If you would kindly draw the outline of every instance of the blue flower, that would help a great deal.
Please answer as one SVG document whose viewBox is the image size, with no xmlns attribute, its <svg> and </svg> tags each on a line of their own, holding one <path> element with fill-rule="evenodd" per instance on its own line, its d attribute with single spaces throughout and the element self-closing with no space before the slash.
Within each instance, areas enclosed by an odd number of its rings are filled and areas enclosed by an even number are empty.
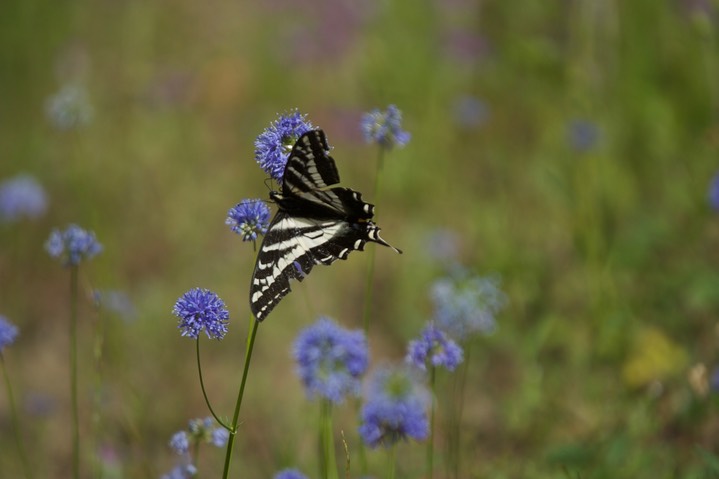
<svg viewBox="0 0 719 479">
<path fill-rule="evenodd" d="M 427 233 L 424 239 L 425 249 L 430 257 L 441 262 L 450 262 L 456 259 L 459 251 L 460 239 L 457 233 L 448 229 L 438 228 Z"/>
<path fill-rule="evenodd" d="M 277 473 L 272 479 L 307 479 L 307 476 L 295 469 L 286 469 Z"/>
<path fill-rule="evenodd" d="M 585 152 L 591 150 L 598 142 L 600 135 L 600 130 L 594 122 L 583 119 L 573 119 L 567 125 L 567 140 L 571 147 L 580 152 Z"/>
<path fill-rule="evenodd" d="M 179 455 L 183 455 L 187 453 L 189 449 L 189 441 L 188 434 L 184 431 L 180 431 L 173 435 L 169 442 L 170 447 Z"/>
<path fill-rule="evenodd" d="M 296 110 L 288 114 L 282 115 L 260 134 L 255 141 L 255 158 L 262 169 L 279 183 L 281 183 L 288 158 L 292 148 L 299 137 L 314 128 L 304 116 Z"/>
<path fill-rule="evenodd" d="M 469 95 L 465 95 L 458 98 L 453 105 L 453 111 L 456 122 L 461 126 L 469 128 L 481 126 L 490 118 L 490 111 L 488 105 L 480 99 Z"/>
<path fill-rule="evenodd" d="M 232 231 L 242 236 L 242 241 L 255 241 L 260 233 L 264 235 L 267 231 L 269 224 L 270 214 L 270 210 L 266 203 L 259 199 L 245 199 L 229 210 L 225 223 L 230 226 Z"/>
<path fill-rule="evenodd" d="M 395 146 L 401 147 L 405 145 L 410 141 L 411 134 L 401 129 L 402 112 L 394 105 L 389 105 L 386 111 L 383 112 L 377 109 L 363 115 L 361 122 L 361 128 L 366 141 L 369 143 L 377 143 L 384 148 L 389 149 Z"/>
<path fill-rule="evenodd" d="M 32 219 L 42 216 L 45 212 L 47 208 L 47 199 L 45 191 L 35 178 L 31 176 L 22 174 L 11 178 L 0 183 L 0 221 L 7 222 L 12 222 L 20 219 L 24 217 Z"/>
<path fill-rule="evenodd" d="M 419 339 L 410 341 L 408 348 L 408 353 L 405 361 L 423 370 L 427 370 L 427 363 L 434 367 L 444 366 L 448 371 L 452 371 L 463 361 L 463 349 L 459 346 L 442 331 L 437 328 L 433 323 L 429 323 L 422 332 Z"/>
<path fill-rule="evenodd" d="M 329 318 L 320 318 L 317 322 L 300 333 L 294 344 L 294 356 L 297 363 L 298 373 L 309 397 L 321 396 L 335 403 L 341 403 L 348 394 L 358 395 L 360 390 L 360 377 L 366 371 L 368 364 L 368 349 L 364 334 L 360 331 L 352 331 L 341 328 Z"/>
<path fill-rule="evenodd" d="M 227 332 L 227 326 L 229 315 L 224 303 L 216 294 L 206 289 L 194 288 L 180 297 L 174 306 L 172 313 L 180 319 L 178 328 L 182 330 L 181 335 L 196 339 L 204 328 L 207 337 L 213 339 L 222 339 Z"/>
<path fill-rule="evenodd" d="M 712 179 L 709 186 L 708 198 L 710 205 L 715 211 L 719 211 L 719 173 L 717 173 Z"/>
<path fill-rule="evenodd" d="M 7 320 L 4 316 L 0 315 L 0 354 L 5 347 L 10 345 L 14 342 L 18 335 L 18 328 Z"/>
<path fill-rule="evenodd" d="M 429 425 L 426 411 L 428 403 L 428 395 L 411 371 L 403 368 L 384 368 L 375 373 L 370 384 L 366 401 L 361 412 L 361 419 L 362 423 L 359 428 L 360 435 L 365 443 L 371 447 L 384 446 L 390 446 L 401 440 L 411 438 L 417 440 L 424 440 L 429 434 Z"/>
<path fill-rule="evenodd" d="M 94 233 L 83 229 L 76 225 L 72 224 L 62 231 L 56 229 L 52 231 L 50 236 L 45 244 L 45 248 L 51 257 L 61 259 L 64 266 L 77 265 L 83 260 L 88 260 L 98 254 L 103 250 L 102 246 L 97 240 Z"/>
<path fill-rule="evenodd" d="M 195 466 L 191 464 L 183 464 L 177 466 L 171 470 L 168 474 L 161 476 L 161 479 L 189 479 L 197 475 L 197 470 Z"/>
<path fill-rule="evenodd" d="M 137 316 L 137 311 L 128 294 L 122 291 L 110 290 L 93 290 L 93 299 L 96 307 L 105 309 L 120 316 L 123 319 L 127 321 L 133 321 Z"/>
<path fill-rule="evenodd" d="M 219 448 L 223 447 L 227 444 L 229 437 L 229 431 L 223 427 L 219 427 L 212 430 L 211 435 L 210 443 L 215 446 Z"/>
<path fill-rule="evenodd" d="M 458 271 L 453 275 L 437 280 L 431 287 L 431 297 L 434 303 L 434 320 L 437 327 L 457 340 L 463 340 L 477 333 L 490 334 L 496 327 L 495 317 L 496 313 L 503 308 L 506 302 L 505 296 L 499 288 L 499 282 L 496 278 L 473 276 L 464 271 Z"/>
<path fill-rule="evenodd" d="M 94 113 L 93 107 L 90 103 L 86 89 L 82 85 L 67 84 L 60 89 L 57 93 L 47 99 L 45 107 L 46 114 L 51 123 L 60 130 L 69 130 L 84 126 L 90 123 L 93 117 Z"/>
</svg>

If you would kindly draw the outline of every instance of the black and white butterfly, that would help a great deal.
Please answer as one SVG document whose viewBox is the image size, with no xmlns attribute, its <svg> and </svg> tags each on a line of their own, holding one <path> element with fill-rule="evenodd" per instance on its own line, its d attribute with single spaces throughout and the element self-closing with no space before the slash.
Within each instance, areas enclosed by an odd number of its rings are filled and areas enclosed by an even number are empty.
<svg viewBox="0 0 719 479">
<path fill-rule="evenodd" d="M 374 214 L 374 206 L 363 201 L 359 192 L 343 187 L 329 187 L 338 183 L 340 179 L 334 160 L 329 154 L 329 147 L 323 130 L 314 130 L 306 133 L 297 140 L 289 156 L 282 179 L 281 192 L 272 191 L 269 196 L 278 206 L 278 211 L 272 221 L 260 247 L 250 285 L 250 307 L 257 320 L 262 321 L 289 291 L 291 279 L 303 280 L 316 264 L 328 265 L 339 259 L 345 260 L 351 251 L 362 250 L 368 241 L 378 243 L 402 253 L 382 239 L 379 234 L 380 230 L 371 220 Z"/>
</svg>

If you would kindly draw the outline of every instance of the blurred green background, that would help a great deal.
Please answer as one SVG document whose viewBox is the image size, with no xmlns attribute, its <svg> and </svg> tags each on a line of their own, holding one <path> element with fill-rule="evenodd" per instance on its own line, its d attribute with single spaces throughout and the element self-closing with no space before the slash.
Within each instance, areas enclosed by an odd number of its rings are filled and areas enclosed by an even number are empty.
<svg viewBox="0 0 719 479">
<path fill-rule="evenodd" d="M 81 394 L 86 455 L 101 448 L 109 477 L 158 477 L 175 463 L 166 441 L 191 418 L 208 415 L 197 381 L 193 341 L 180 337 L 170 308 L 182 293 L 195 286 L 216 290 L 231 310 L 230 334 L 221 342 L 202 341 L 205 380 L 217 411 L 230 416 L 240 378 L 249 314 L 247 299 L 254 252 L 223 224 L 227 210 L 243 198 L 267 198 L 266 176 L 253 161 L 253 140 L 278 114 L 296 108 L 327 133 L 344 183 L 375 203 L 385 239 L 406 251 L 402 257 L 379 247 L 370 343 L 373 365 L 403 359 L 406 344 L 432 315 L 427 288 L 448 269 L 430 248 L 432 235 L 448 231 L 457 236 L 456 260 L 480 274 L 499 274 L 508 300 L 495 333 L 474 344 L 465 401 L 463 476 L 473 478 L 698 478 L 719 476 L 719 405 L 709 385 L 718 356 L 719 220 L 707 201 L 708 186 L 719 165 L 719 5 L 715 0 L 377 1 L 56 1 L 4 1 L 0 15 L 0 180 L 22 172 L 34 175 L 48 191 L 49 210 L 41 219 L 0 225 L 0 311 L 21 328 L 20 339 L 3 353 L 23 415 L 23 431 L 38 477 L 67 477 L 70 456 L 67 372 L 69 274 L 42 250 L 51 229 L 73 222 L 94 231 L 106 250 L 80 270 L 83 289 L 119 290 L 130 296 L 136 313 L 129 318 L 94 310 L 87 299 L 81 309 Z M 368 254 L 356 253 L 347 261 L 313 271 L 260 327 L 243 410 L 233 477 L 268 477 L 283 467 L 296 466 L 316 476 L 314 427 L 318 405 L 307 401 L 294 371 L 290 344 L 300 329 L 326 314 L 348 327 L 360 328 Z M 392 103 L 401 109 L 412 141 L 385 157 L 379 198 L 371 198 L 378 151 L 362 141 L 358 123 L 363 112 Z M 93 391 L 93 342 L 100 320 L 105 333 L 100 434 L 94 446 L 89 408 Z M 20 476 L 4 388 L 0 398 L 0 477 Z M 405 443 L 398 450 L 399 477 L 422 477 L 423 446 Z M 353 406 L 340 408 L 335 428 L 344 430 L 353 456 L 358 449 Z M 207 450 L 199 463 L 204 477 L 217 477 L 223 451 Z M 385 454 L 370 452 L 370 463 L 381 472 Z M 52 109 L 72 91 L 65 111 Z"/>
</svg>

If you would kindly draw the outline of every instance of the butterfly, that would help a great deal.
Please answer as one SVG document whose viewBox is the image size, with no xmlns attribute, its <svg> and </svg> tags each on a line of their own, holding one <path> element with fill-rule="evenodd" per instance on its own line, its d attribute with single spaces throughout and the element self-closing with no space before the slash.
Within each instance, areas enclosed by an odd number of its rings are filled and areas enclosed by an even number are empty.
<svg viewBox="0 0 719 479">
<path fill-rule="evenodd" d="M 328 265 L 339 259 L 345 260 L 353 250 L 363 250 L 366 242 L 375 242 L 391 248 L 398 253 L 403 253 L 380 237 L 380 228 L 373 222 L 374 206 L 363 201 L 361 193 L 348 188 L 331 186 L 339 183 L 340 179 L 334 159 L 329 154 L 329 147 L 324 132 L 318 129 L 303 134 L 295 143 L 288 158 L 281 184 L 281 191 L 270 191 L 270 199 L 277 204 L 278 210 L 271 223 L 259 249 L 250 287 L 250 307 L 257 320 L 262 321 L 291 290 L 290 283 L 291 278 L 302 282 L 316 264 Z"/>
</svg>

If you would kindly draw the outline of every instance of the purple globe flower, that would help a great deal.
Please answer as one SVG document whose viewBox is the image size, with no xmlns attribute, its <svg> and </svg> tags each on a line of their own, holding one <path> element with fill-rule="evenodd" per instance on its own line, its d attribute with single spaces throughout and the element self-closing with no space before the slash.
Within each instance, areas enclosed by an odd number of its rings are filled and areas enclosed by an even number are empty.
<svg viewBox="0 0 719 479">
<path fill-rule="evenodd" d="M 429 424 L 426 412 L 428 404 L 428 395 L 417 379 L 410 370 L 403 368 L 385 368 L 376 372 L 372 378 L 365 403 L 361 412 L 361 424 L 359 428 L 360 436 L 369 447 L 390 446 L 401 440 L 411 439 L 422 440 L 428 436 L 429 430 Z"/>
<path fill-rule="evenodd" d="M 187 453 L 189 449 L 189 439 L 187 433 L 184 431 L 179 431 L 173 435 L 169 442 L 170 447 L 179 455 L 183 455 Z"/>
<path fill-rule="evenodd" d="M 286 469 L 277 473 L 272 479 L 309 479 L 303 474 L 295 469 Z"/>
<path fill-rule="evenodd" d="M 341 403 L 347 395 L 358 395 L 360 390 L 360 377 L 366 371 L 369 361 L 367 344 L 364 334 L 360 331 L 352 331 L 341 328 L 329 318 L 320 318 L 317 322 L 300 333 L 294 344 L 294 356 L 297 363 L 298 373 L 309 397 L 319 396 L 335 403 Z"/>
<path fill-rule="evenodd" d="M 296 110 L 288 114 L 282 115 L 260 134 L 255 141 L 255 159 L 263 170 L 279 183 L 281 183 L 288 158 L 294 144 L 300 136 L 314 128 L 305 116 Z"/>
<path fill-rule="evenodd" d="M 98 254 L 103 250 L 102 246 L 97 240 L 94 233 L 83 229 L 76 225 L 72 224 L 62 231 L 56 229 L 52 231 L 50 236 L 45 245 L 45 249 L 51 257 L 60 259 L 64 266 L 76 266 L 83 260 L 88 260 Z"/>
<path fill-rule="evenodd" d="M 82 85 L 68 84 L 60 88 L 58 92 L 47 99 L 45 107 L 46 115 L 54 127 L 60 130 L 66 131 L 82 127 L 90 123 L 94 115 L 94 110 L 90 102 L 86 89 Z"/>
<path fill-rule="evenodd" d="M 411 134 L 401 129 L 402 112 L 394 105 L 389 105 L 386 111 L 383 112 L 378 109 L 373 110 L 362 117 L 360 125 L 365 139 L 368 143 L 376 143 L 386 149 L 390 149 L 396 146 L 402 147 L 410 141 Z"/>
<path fill-rule="evenodd" d="M 434 320 L 437 327 L 457 340 L 464 340 L 477 333 L 490 334 L 496 328 L 495 315 L 505 306 L 506 298 L 499 287 L 499 280 L 491 277 L 487 278 L 471 275 L 465 271 L 457 271 L 452 275 L 439 279 L 432 285 L 430 295 L 434 304 Z"/>
<path fill-rule="evenodd" d="M 428 364 L 432 367 L 443 367 L 452 372 L 463 360 L 463 350 L 451 339 L 442 331 L 436 327 L 433 323 L 429 323 L 423 330 L 419 339 L 410 341 L 406 358 L 406 362 L 422 370 L 426 370 Z"/>
<path fill-rule="evenodd" d="M 34 177 L 28 175 L 22 174 L 4 181 L 0 185 L 0 222 L 13 222 L 25 218 L 33 219 L 42 216 L 45 212 L 47 208 L 47 197 L 44 190 Z"/>
<path fill-rule="evenodd" d="M 199 338 L 199 333 L 204 330 L 208 338 L 221 340 L 227 332 L 227 326 L 229 315 L 224 303 L 216 294 L 206 289 L 194 288 L 178 299 L 173 309 L 172 313 L 180 319 L 178 328 L 182 330 L 181 335 L 195 339 Z"/>
<path fill-rule="evenodd" d="M 7 320 L 4 316 L 0 315 L 0 354 L 4 349 L 4 348 L 14 343 L 17 337 L 19 332 L 18 328 Z"/>
<path fill-rule="evenodd" d="M 264 235 L 267 231 L 269 224 L 270 214 L 270 210 L 266 203 L 259 199 L 244 199 L 239 203 L 228 211 L 228 215 L 225 222 L 236 233 L 242 236 L 242 241 L 255 241 L 260 233 Z"/>
</svg>

